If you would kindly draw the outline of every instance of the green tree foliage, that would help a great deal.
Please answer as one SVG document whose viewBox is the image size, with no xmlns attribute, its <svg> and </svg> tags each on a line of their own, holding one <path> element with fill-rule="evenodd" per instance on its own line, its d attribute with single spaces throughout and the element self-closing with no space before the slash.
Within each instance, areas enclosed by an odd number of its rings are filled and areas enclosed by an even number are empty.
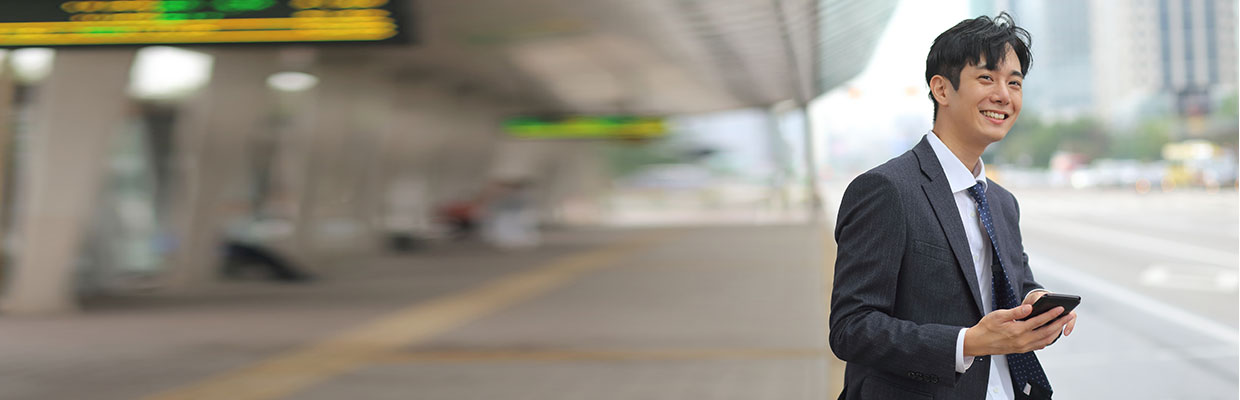
<svg viewBox="0 0 1240 400">
<path fill-rule="evenodd" d="M 1217 114 L 1224 117 L 1230 117 L 1234 118 L 1240 115 L 1240 92 L 1235 92 L 1223 99 L 1219 108 Z"/>
<path fill-rule="evenodd" d="M 1049 123 L 1035 115 L 1027 114 L 1020 117 L 1005 139 L 995 147 L 995 159 L 1001 163 L 1008 163 L 1030 167 L 1046 167 L 1054 154 L 1059 150 L 1081 154 L 1090 159 L 1107 156 L 1110 144 L 1109 133 L 1099 121 L 1091 118 L 1082 118 L 1074 120 Z"/>
<path fill-rule="evenodd" d="M 1177 121 L 1169 118 L 1147 120 L 1131 132 L 1118 132 L 1108 153 L 1108 158 L 1133 159 L 1144 161 L 1153 161 L 1161 159 L 1161 148 L 1170 141 L 1172 131 Z"/>
<path fill-rule="evenodd" d="M 1162 147 L 1171 142 L 1187 139 L 1186 132 L 1194 123 L 1206 126 L 1194 138 L 1207 140 L 1226 148 L 1236 148 L 1240 125 L 1240 93 L 1234 92 L 1220 99 L 1213 112 L 1202 120 L 1193 121 L 1190 117 L 1171 115 L 1147 115 L 1131 129 L 1114 129 L 1090 117 L 1061 121 L 1050 121 L 1040 117 L 1035 111 L 1025 110 L 1005 139 L 990 148 L 985 156 L 988 161 L 1034 168 L 1047 168 L 1051 157 L 1059 150 L 1083 155 L 1087 161 L 1100 158 L 1127 159 L 1145 161 L 1161 160 Z"/>
<path fill-rule="evenodd" d="M 1237 143 L 1240 138 L 1240 92 L 1234 92 L 1223 99 L 1217 111 L 1213 117 L 1215 129 L 1212 129 L 1208 139 L 1220 145 L 1225 148 L 1233 149 L 1237 147 Z"/>
</svg>

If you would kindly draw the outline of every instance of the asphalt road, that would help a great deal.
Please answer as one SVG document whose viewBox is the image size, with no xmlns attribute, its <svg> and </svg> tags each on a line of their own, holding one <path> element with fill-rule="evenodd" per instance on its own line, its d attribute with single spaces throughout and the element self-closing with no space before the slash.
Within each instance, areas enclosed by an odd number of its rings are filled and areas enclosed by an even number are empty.
<svg viewBox="0 0 1240 400">
<path fill-rule="evenodd" d="M 1234 190 L 1220 192 L 1188 191 L 1140 194 L 1125 190 L 1013 190 L 1021 203 L 1023 240 L 1036 276 L 1048 289 L 1083 296 L 1075 334 L 1038 353 L 1060 398 L 1191 399 L 1235 399 L 1240 391 L 1240 352 L 1236 349 L 1240 334 L 1240 300 L 1237 283 L 1240 270 L 1240 250 L 1237 195 Z"/>
</svg>

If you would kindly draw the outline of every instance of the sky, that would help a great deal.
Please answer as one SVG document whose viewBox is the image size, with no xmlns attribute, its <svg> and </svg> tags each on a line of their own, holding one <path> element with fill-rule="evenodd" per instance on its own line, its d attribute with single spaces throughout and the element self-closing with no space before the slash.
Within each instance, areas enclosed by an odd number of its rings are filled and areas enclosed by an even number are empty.
<svg viewBox="0 0 1240 400">
<path fill-rule="evenodd" d="M 932 109 L 924 80 L 925 57 L 934 38 L 968 16 L 968 2 L 964 0 L 932 1 L 903 0 L 899 4 L 878 43 L 870 63 L 856 78 L 814 100 L 809 107 L 815 135 L 818 158 L 830 161 L 826 179 L 849 179 L 853 173 L 863 171 L 905 151 L 931 127 Z"/>
<path fill-rule="evenodd" d="M 968 17 L 968 2 L 963 0 L 945 1 L 932 1 L 902 0 L 898 5 L 887 28 L 882 35 L 871 61 L 865 70 L 852 81 L 853 85 L 893 92 L 903 92 L 904 86 L 924 86 L 924 69 L 925 57 L 934 38 L 955 24 Z"/>
</svg>

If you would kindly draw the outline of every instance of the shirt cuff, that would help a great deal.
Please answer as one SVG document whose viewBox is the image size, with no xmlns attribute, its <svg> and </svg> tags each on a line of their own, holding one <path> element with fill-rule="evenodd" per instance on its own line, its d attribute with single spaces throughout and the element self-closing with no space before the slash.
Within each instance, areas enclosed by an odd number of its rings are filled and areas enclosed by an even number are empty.
<svg viewBox="0 0 1240 400">
<path fill-rule="evenodd" d="M 975 358 L 971 356 L 965 357 L 963 347 L 964 346 L 965 334 L 968 328 L 963 328 L 959 331 L 956 343 L 955 360 L 955 369 L 957 373 L 965 373 L 969 367 L 970 368 Z"/>
</svg>

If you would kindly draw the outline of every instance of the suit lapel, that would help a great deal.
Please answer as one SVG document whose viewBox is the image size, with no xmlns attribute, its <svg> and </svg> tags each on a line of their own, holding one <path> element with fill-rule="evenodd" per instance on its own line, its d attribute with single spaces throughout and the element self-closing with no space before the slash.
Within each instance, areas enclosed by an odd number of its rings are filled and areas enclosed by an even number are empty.
<svg viewBox="0 0 1240 400">
<path fill-rule="evenodd" d="M 912 151 L 917 155 L 923 173 L 927 179 L 922 187 L 947 238 L 956 260 L 961 273 L 968 284 L 976 307 L 980 315 L 985 315 L 981 300 L 979 285 L 977 281 L 976 272 L 970 256 L 970 249 L 959 212 L 946 178 L 943 174 L 942 168 L 927 139 L 923 139 Z"/>
</svg>

